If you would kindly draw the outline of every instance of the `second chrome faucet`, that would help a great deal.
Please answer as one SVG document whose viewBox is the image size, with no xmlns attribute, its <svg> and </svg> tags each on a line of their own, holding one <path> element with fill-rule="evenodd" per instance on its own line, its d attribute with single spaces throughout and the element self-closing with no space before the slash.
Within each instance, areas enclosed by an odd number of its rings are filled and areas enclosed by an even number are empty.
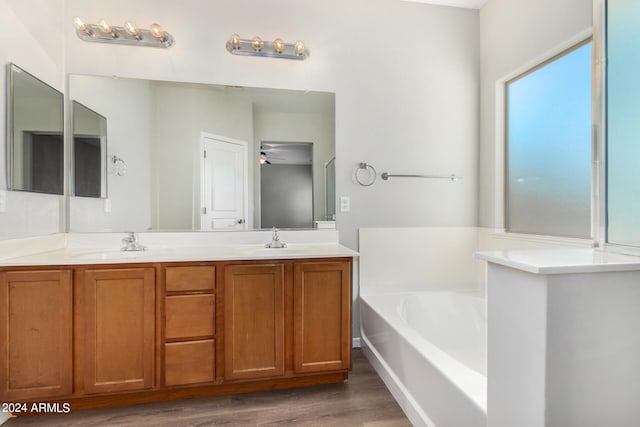
<svg viewBox="0 0 640 427">
<path fill-rule="evenodd" d="M 147 247 L 139 243 L 136 236 L 134 232 L 130 232 L 121 240 L 124 245 L 121 249 L 123 251 L 143 251 L 147 250 Z"/>
<path fill-rule="evenodd" d="M 281 242 L 280 239 L 279 234 L 279 230 L 275 227 L 273 227 L 272 232 L 272 238 L 271 242 L 265 244 L 266 249 L 267 248 L 286 248 L 286 243 Z"/>
</svg>

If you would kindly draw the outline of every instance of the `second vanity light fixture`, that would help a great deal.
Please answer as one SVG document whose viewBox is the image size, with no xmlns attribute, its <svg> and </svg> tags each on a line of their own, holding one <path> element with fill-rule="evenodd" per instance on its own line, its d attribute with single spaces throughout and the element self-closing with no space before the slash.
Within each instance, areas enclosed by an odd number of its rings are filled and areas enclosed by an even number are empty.
<svg viewBox="0 0 640 427">
<path fill-rule="evenodd" d="M 251 39 L 242 39 L 238 34 L 232 34 L 226 44 L 226 48 L 231 54 L 249 56 L 267 57 L 288 59 L 303 60 L 309 56 L 309 51 L 301 40 L 294 43 L 285 43 L 282 39 L 278 38 L 273 41 L 264 41 L 258 36 Z"/>
<path fill-rule="evenodd" d="M 172 35 L 162 29 L 160 25 L 153 23 L 148 30 L 139 28 L 129 21 L 125 22 L 124 27 L 113 26 L 109 25 L 104 19 L 99 20 L 97 24 L 88 24 L 78 17 L 74 17 L 73 22 L 78 37 L 83 40 L 89 42 L 96 42 L 120 44 L 153 47 L 170 48 L 174 43 L 174 39 Z"/>
</svg>

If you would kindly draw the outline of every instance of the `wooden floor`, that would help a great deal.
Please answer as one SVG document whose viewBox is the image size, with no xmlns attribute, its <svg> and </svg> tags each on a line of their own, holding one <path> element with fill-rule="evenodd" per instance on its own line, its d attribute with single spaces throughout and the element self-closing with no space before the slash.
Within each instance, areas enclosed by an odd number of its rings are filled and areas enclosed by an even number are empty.
<svg viewBox="0 0 640 427">
<path fill-rule="evenodd" d="M 1 427 L 30 426 L 146 426 L 163 427 L 196 426 L 283 426 L 348 426 L 393 427 L 410 426 L 411 424 L 359 349 L 353 349 L 353 368 L 347 383 L 219 397 L 187 400 L 108 409 L 79 411 L 64 415 L 55 415 L 14 418 Z"/>
</svg>

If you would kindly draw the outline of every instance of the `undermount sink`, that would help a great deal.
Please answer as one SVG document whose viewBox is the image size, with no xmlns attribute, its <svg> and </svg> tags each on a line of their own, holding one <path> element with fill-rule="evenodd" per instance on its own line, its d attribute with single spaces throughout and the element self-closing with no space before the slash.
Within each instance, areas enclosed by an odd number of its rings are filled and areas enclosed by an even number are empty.
<svg viewBox="0 0 640 427">
<path fill-rule="evenodd" d="M 75 258 L 84 259 L 106 260 L 121 259 L 132 259 L 150 256 L 152 254 L 148 251 L 128 251 L 114 250 L 112 251 L 100 251 L 83 253 L 75 255 Z"/>
</svg>

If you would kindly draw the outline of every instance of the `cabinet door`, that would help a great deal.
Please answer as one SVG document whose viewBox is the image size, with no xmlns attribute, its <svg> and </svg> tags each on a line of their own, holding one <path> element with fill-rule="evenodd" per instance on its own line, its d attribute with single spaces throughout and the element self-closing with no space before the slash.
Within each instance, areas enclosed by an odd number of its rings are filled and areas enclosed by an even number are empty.
<svg viewBox="0 0 640 427">
<path fill-rule="evenodd" d="M 147 389 L 153 386 L 154 346 L 154 270 L 150 268 L 114 269 L 89 270 L 84 273 L 84 360 L 84 385 L 86 393 L 104 393 L 117 391 Z"/>
<path fill-rule="evenodd" d="M 224 289 L 224 333 L 225 379 L 244 379 L 280 376 L 284 375 L 284 264 L 262 264 L 260 265 L 238 265 L 226 267 Z"/>
<path fill-rule="evenodd" d="M 351 264 L 348 260 L 337 262 L 297 262 L 294 267 L 294 371 L 299 373 L 349 369 L 351 364 Z"/>
<path fill-rule="evenodd" d="M 17 401 L 36 398 L 48 398 L 72 394 L 72 284 L 70 271 L 22 271 L 0 273 L 0 401 Z"/>
</svg>

